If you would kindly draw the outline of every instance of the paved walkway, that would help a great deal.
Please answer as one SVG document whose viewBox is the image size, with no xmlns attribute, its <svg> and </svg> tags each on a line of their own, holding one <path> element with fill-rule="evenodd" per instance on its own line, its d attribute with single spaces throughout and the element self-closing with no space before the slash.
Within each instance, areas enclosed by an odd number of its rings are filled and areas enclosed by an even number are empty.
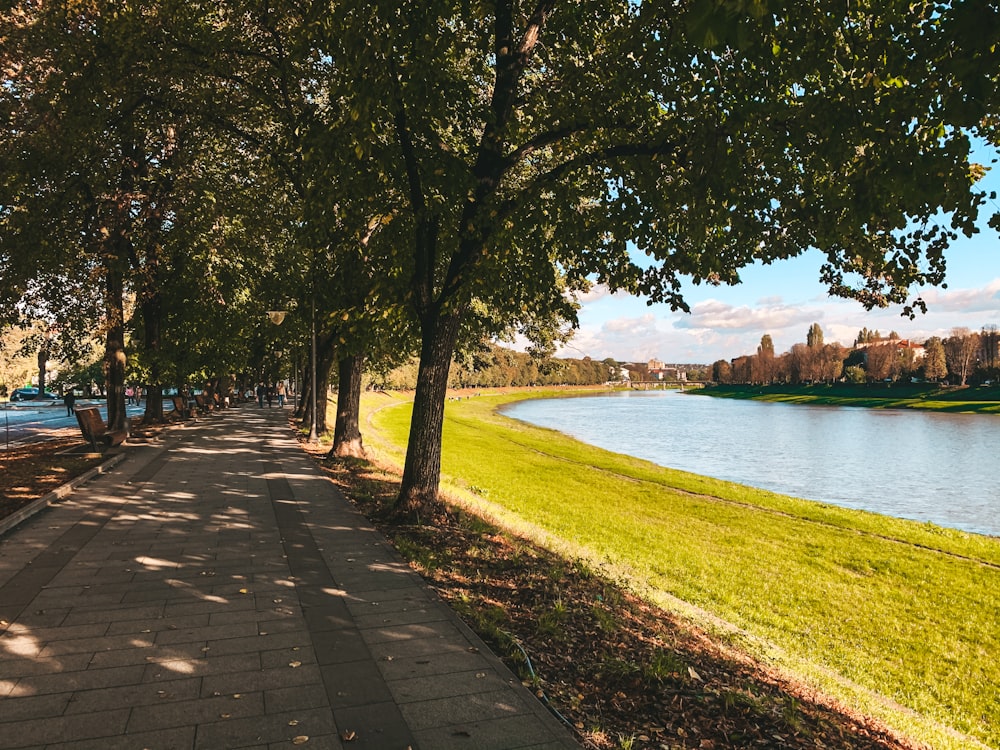
<svg viewBox="0 0 1000 750">
<path fill-rule="evenodd" d="M 0 748 L 144 749 L 325 748 L 405 749 L 578 748 L 563 728 L 409 568 L 301 451 L 285 422 L 286 412 L 245 406 L 167 431 L 162 445 L 130 446 L 124 463 L 0 538 Z"/>
</svg>

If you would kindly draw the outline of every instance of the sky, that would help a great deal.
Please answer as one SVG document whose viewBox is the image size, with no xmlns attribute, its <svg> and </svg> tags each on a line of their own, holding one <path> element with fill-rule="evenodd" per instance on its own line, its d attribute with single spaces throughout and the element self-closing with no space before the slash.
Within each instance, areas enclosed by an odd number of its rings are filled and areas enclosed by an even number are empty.
<svg viewBox="0 0 1000 750">
<path fill-rule="evenodd" d="M 795 258 L 742 270 L 740 286 L 686 286 L 685 298 L 691 309 L 690 313 L 672 312 L 667 304 L 646 305 L 646 300 L 596 287 L 580 299 L 579 328 L 560 356 L 642 362 L 655 358 L 668 363 L 706 364 L 755 353 L 763 335 L 769 334 L 779 355 L 798 343 L 804 343 L 809 326 L 817 322 L 823 330 L 824 342 L 851 346 L 862 328 L 922 341 L 931 336 L 947 337 L 953 328 L 964 327 L 977 332 L 987 325 L 1000 325 L 1000 235 L 985 224 L 985 218 L 1000 210 L 1000 198 L 984 205 L 981 232 L 972 238 L 959 237 L 945 255 L 947 263 L 946 287 L 911 290 L 927 302 L 928 312 L 912 320 L 901 316 L 901 306 L 867 312 L 859 302 L 831 297 L 818 279 L 823 255 L 812 249 Z M 978 187 L 1000 194 L 1000 163 L 995 165 Z M 977 160 L 988 165 L 993 157 L 981 150 Z"/>
</svg>

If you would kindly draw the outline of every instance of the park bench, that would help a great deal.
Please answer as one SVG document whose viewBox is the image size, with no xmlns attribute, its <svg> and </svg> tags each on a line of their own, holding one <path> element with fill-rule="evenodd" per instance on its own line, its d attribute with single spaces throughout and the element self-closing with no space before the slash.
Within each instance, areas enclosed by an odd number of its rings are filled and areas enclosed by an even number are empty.
<svg viewBox="0 0 1000 750">
<path fill-rule="evenodd" d="M 102 443 L 108 447 L 118 445 L 124 441 L 127 436 L 127 430 L 109 430 L 102 419 L 99 408 L 94 407 L 85 407 L 74 410 L 83 436 L 91 445 L 95 452 L 99 452 L 98 443 Z"/>
</svg>

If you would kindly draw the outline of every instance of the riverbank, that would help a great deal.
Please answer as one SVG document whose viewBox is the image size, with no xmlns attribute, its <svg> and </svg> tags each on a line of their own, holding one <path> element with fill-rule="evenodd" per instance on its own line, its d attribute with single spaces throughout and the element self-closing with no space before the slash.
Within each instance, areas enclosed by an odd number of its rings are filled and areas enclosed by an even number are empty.
<svg viewBox="0 0 1000 750">
<path fill-rule="evenodd" d="M 952 387 L 921 383 L 915 384 L 901 383 L 858 384 L 836 383 L 829 384 L 795 385 L 782 384 L 753 386 L 749 385 L 714 385 L 690 390 L 692 394 L 725 398 L 816 405 L 861 407 L 880 409 L 916 409 L 952 413 L 1000 413 L 1000 386 Z"/>
<path fill-rule="evenodd" d="M 993 539 L 803 501 L 670 470 L 586 446 L 554 432 L 524 425 L 496 414 L 494 408 L 522 394 L 455 399 L 447 407 L 443 467 L 449 491 L 470 507 L 572 559 L 578 558 L 639 591 L 665 609 L 702 626 L 766 664 L 770 664 L 936 748 L 965 748 L 1000 744 L 999 674 L 989 655 L 1000 649 L 1000 629 L 993 616 L 1000 606 L 1000 542 Z M 370 394 L 365 397 L 365 441 L 384 460 L 401 463 L 409 415 L 408 402 L 397 395 Z"/>
</svg>

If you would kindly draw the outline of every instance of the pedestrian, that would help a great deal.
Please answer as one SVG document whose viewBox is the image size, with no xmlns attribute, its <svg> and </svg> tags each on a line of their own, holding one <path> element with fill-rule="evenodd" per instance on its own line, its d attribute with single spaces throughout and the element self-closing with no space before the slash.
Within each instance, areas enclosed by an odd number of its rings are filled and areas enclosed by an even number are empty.
<svg viewBox="0 0 1000 750">
<path fill-rule="evenodd" d="M 274 386 L 267 386 L 266 392 L 266 396 L 268 408 L 272 408 L 272 402 L 275 392 Z"/>
<path fill-rule="evenodd" d="M 264 402 L 265 397 L 267 393 L 267 389 L 263 382 L 259 382 L 256 389 L 256 394 L 259 408 L 263 408 Z"/>
<path fill-rule="evenodd" d="M 284 381 L 279 381 L 276 387 L 276 393 L 278 401 L 279 408 L 284 408 L 285 402 L 286 390 L 285 386 Z"/>
<path fill-rule="evenodd" d="M 67 410 L 67 416 L 74 416 L 74 407 L 76 398 L 73 390 L 69 390 L 64 394 L 63 401 Z"/>
<path fill-rule="evenodd" d="M 126 405 L 132 405 L 133 401 L 134 390 L 132 386 L 127 386 L 125 391 L 126 399 Z"/>
</svg>

